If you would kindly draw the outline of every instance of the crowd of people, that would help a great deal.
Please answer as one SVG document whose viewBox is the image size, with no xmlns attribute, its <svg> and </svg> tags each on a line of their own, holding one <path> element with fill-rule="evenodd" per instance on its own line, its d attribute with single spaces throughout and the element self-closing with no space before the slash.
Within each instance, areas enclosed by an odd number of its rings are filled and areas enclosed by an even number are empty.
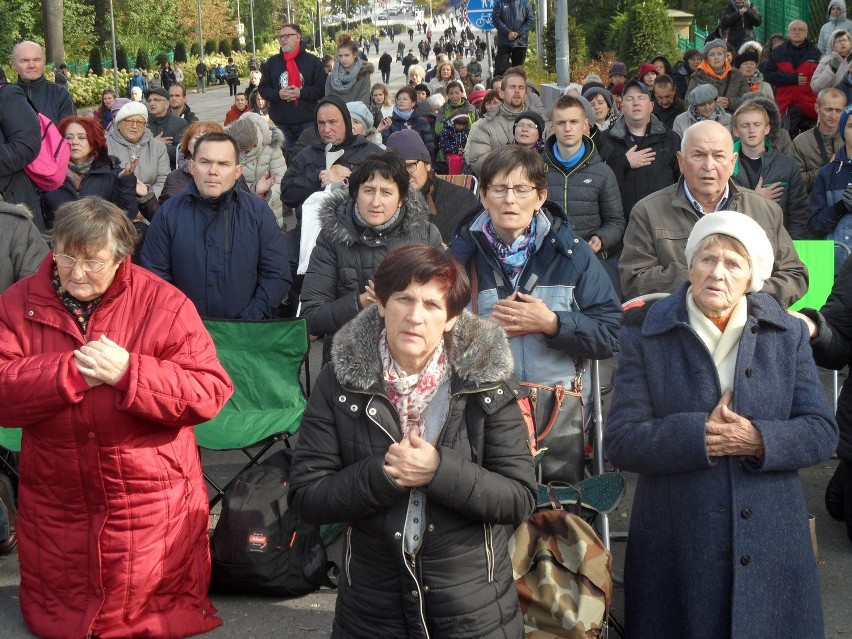
<svg viewBox="0 0 852 639">
<path fill-rule="evenodd" d="M 119 631 L 184 637 L 219 625 L 208 597 L 207 508 L 191 426 L 212 417 L 233 391 L 199 318 L 262 320 L 299 313 L 323 343 L 323 370 L 305 413 L 291 479 L 290 504 L 309 522 L 350 524 L 333 636 L 521 637 L 523 628 L 507 554 L 506 525 L 516 525 L 533 511 L 536 488 L 516 381 L 569 385 L 586 360 L 621 356 L 606 434 L 607 452 L 615 465 L 638 473 L 625 574 L 627 626 L 631 637 L 822 635 L 822 612 L 798 470 L 829 458 L 837 447 L 838 427 L 824 399 L 814 362 L 839 369 L 852 358 L 848 282 L 852 274 L 852 119 L 852 35 L 843 0 L 833 0 L 817 46 L 799 19 L 763 47 L 753 39 L 761 15 L 747 0 L 725 6 L 718 35 L 674 64 L 660 55 L 631 70 L 622 61 L 567 87 L 548 109 L 523 69 L 533 14 L 528 0 L 497 0 L 492 18 L 497 31 L 494 74 L 481 66 L 482 48 L 460 10 L 443 23 L 417 23 L 419 59 L 400 37 L 397 49 L 405 84 L 390 94 L 391 54 L 386 50 L 374 68 L 364 51 L 381 43 L 342 34 L 327 61 L 307 51 L 299 24 L 285 23 L 278 32 L 280 51 L 252 70 L 244 92 L 232 58 L 221 75 L 234 101 L 221 122 L 201 120 L 188 108 L 181 68 L 167 64 L 150 78 L 135 71 L 125 99 L 108 88 L 91 118 L 77 115 L 66 89 L 45 79 L 43 50 L 23 41 L 12 51 L 18 82 L 0 88 L 0 225 L 0 286 L 0 423 L 23 429 L 18 517 L 13 493 L 0 482 L 0 555 L 19 545 L 23 618 L 35 634 L 109 636 Z M 837 283 L 826 308 L 786 313 L 808 290 L 808 274 L 792 240 L 832 238 L 837 246 Z M 40 193 L 24 170 L 39 151 L 39 123 L 26 98 L 55 123 L 71 148 L 66 179 L 58 189 Z M 840 464 L 826 491 L 826 507 L 852 531 L 852 389 L 840 397 Z M 65 554 L 39 551 L 37 538 L 60 534 L 75 545 Z M 670 297 L 622 315 L 622 301 L 653 293 Z M 556 446 L 541 464 L 546 477 L 568 472 Z M 454 175 L 476 177 L 478 192 L 451 182 Z M 197 91 L 206 91 L 208 68 L 196 67 Z M 592 401 L 587 370 L 583 400 Z M 61 496 L 61 508 L 41 487 Z"/>
</svg>

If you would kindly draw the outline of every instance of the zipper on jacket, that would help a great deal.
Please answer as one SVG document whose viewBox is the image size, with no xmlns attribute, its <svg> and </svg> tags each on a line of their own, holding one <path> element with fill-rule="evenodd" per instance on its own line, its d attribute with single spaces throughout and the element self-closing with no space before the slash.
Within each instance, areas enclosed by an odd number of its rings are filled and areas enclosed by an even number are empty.
<svg viewBox="0 0 852 639">
<path fill-rule="evenodd" d="M 347 581 L 349 586 L 352 586 L 350 567 L 352 555 L 351 538 L 352 527 L 348 526 L 346 532 L 345 548 L 344 557 L 344 563 Z"/>
<path fill-rule="evenodd" d="M 493 582 L 494 570 L 494 559 L 493 536 L 492 526 L 487 523 L 483 523 L 484 533 L 484 541 L 487 565 L 487 579 L 489 583 Z"/>
</svg>

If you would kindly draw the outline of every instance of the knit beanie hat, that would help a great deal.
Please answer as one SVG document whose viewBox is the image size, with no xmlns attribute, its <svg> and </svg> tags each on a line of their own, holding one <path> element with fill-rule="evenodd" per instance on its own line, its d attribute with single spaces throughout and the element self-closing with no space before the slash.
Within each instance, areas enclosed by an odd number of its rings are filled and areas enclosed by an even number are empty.
<svg viewBox="0 0 852 639">
<path fill-rule="evenodd" d="M 127 104 L 131 102 L 131 100 L 127 98 L 116 98 L 113 102 L 110 108 L 110 112 L 114 114 Z"/>
<path fill-rule="evenodd" d="M 468 100 L 473 107 L 479 108 L 484 98 L 487 93 L 487 90 L 482 89 L 480 90 L 476 90 L 469 94 Z"/>
<path fill-rule="evenodd" d="M 641 81 L 646 73 L 650 72 L 657 73 L 657 71 L 654 65 L 650 63 L 645 63 L 641 65 L 638 76 Z"/>
<path fill-rule="evenodd" d="M 374 120 L 372 115 L 364 103 L 359 100 L 345 103 L 354 122 L 356 120 L 361 123 L 366 131 L 372 128 Z"/>
<path fill-rule="evenodd" d="M 462 108 L 460 108 L 452 111 L 447 119 L 454 124 L 459 123 L 464 124 L 466 128 L 470 128 L 470 117 L 469 113 Z"/>
<path fill-rule="evenodd" d="M 597 95 L 601 95 L 605 100 L 611 109 L 614 107 L 614 99 L 612 93 L 605 88 L 599 87 L 591 87 L 584 89 L 583 96 L 586 100 L 590 101 Z"/>
<path fill-rule="evenodd" d="M 149 114 L 147 108 L 143 103 L 130 101 L 120 109 L 115 117 L 115 123 L 117 124 L 128 117 L 137 115 L 143 117 L 147 123 Z"/>
<path fill-rule="evenodd" d="M 842 140 L 844 138 L 844 133 L 848 119 L 852 113 L 852 103 L 843 110 L 843 111 L 840 117 L 838 127 L 838 134 Z"/>
<path fill-rule="evenodd" d="M 616 62 L 611 65 L 608 71 L 608 76 L 617 75 L 627 77 L 627 68 L 625 63 L 621 62 Z"/>
<path fill-rule="evenodd" d="M 594 73 L 589 73 L 591 74 L 587 75 L 583 83 L 584 88 L 589 85 L 589 83 L 595 82 L 602 85 L 602 79 L 598 74 Z"/>
<path fill-rule="evenodd" d="M 708 84 L 700 84 L 693 89 L 689 94 L 687 99 L 690 105 L 697 106 L 705 104 L 718 97 L 718 91 L 715 86 Z"/>
<path fill-rule="evenodd" d="M 706 58 L 710 50 L 718 47 L 724 49 L 722 50 L 727 51 L 727 43 L 719 37 L 715 39 L 710 41 L 705 44 L 701 51 L 702 58 Z"/>
<path fill-rule="evenodd" d="M 625 87 L 625 83 L 616 83 L 611 90 L 611 94 L 614 96 L 622 96 Z"/>
<path fill-rule="evenodd" d="M 727 235 L 739 241 L 746 248 L 752 268 L 751 285 L 747 292 L 757 292 L 762 289 L 765 281 L 771 276 L 774 259 L 774 251 L 764 230 L 756 221 L 744 214 L 732 211 L 717 211 L 700 218 L 690 233 L 685 250 L 687 264 L 691 266 L 697 250 L 702 241 L 709 236 L 715 234 Z"/>
<path fill-rule="evenodd" d="M 583 105 L 586 118 L 591 126 L 595 125 L 594 111 L 588 99 L 580 95 L 574 97 Z"/>
<path fill-rule="evenodd" d="M 396 150 L 402 157 L 405 161 L 416 160 L 420 160 L 431 164 L 431 157 L 419 133 L 411 129 L 402 129 L 390 135 L 386 143 L 386 148 Z"/>
<path fill-rule="evenodd" d="M 258 145 L 258 131 L 252 120 L 239 118 L 226 127 L 224 132 L 234 139 L 241 151 L 252 149 Z"/>
<path fill-rule="evenodd" d="M 544 119 L 537 112 L 531 111 L 525 111 L 518 114 L 515 118 L 513 126 L 513 132 L 519 120 L 528 120 L 534 123 L 538 130 L 540 139 L 544 137 L 544 132 L 545 126 Z"/>
</svg>

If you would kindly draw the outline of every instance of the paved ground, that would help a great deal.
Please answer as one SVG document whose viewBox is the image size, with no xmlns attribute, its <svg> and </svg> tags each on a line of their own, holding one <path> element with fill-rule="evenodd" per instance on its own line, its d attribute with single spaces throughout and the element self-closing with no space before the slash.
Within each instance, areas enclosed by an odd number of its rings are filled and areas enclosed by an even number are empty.
<svg viewBox="0 0 852 639">
<path fill-rule="evenodd" d="M 324 590 L 308 596 L 291 600 L 245 596 L 215 596 L 213 600 L 225 625 L 208 635 L 212 638 L 269 639 L 309 639 L 329 636 L 335 600 L 334 591 Z M 816 515 L 820 554 L 819 567 L 826 624 L 826 637 L 852 637 L 852 543 L 846 537 L 844 525 L 833 521 L 826 515 L 822 502 L 824 488 L 836 465 L 835 460 L 801 472 L 810 511 Z M 0 639 L 20 639 L 29 636 L 20 613 L 18 594 L 19 573 L 16 554 L 0 558 Z M 191 93 L 188 97 L 189 106 L 203 119 L 222 121 L 232 101 L 225 86 L 213 88 L 204 94 Z M 206 469 L 217 477 L 240 468 L 240 456 L 227 454 L 205 455 L 203 461 Z M 628 493 L 619 509 L 610 516 L 613 531 L 624 531 L 628 528 L 634 478 L 628 475 Z M 318 372 L 321 355 L 321 342 L 313 343 L 311 358 L 313 376 Z M 394 90 L 402 84 L 402 66 L 395 62 L 392 68 L 391 86 Z M 615 573 L 621 573 L 623 565 L 623 544 L 615 543 Z M 621 588 L 616 587 L 614 611 L 620 615 L 623 600 Z M 329 549 L 330 558 L 340 563 L 340 541 Z M 386 39 L 382 42 L 380 53 L 387 49 L 397 50 Z M 371 61 L 376 64 L 379 56 L 371 55 Z M 829 380 L 825 374 L 826 389 Z"/>
</svg>

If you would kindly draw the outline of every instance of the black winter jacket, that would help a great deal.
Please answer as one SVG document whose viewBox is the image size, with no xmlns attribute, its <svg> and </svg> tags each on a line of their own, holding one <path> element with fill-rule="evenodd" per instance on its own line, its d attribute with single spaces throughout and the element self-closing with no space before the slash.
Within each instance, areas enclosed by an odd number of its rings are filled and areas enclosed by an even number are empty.
<svg viewBox="0 0 852 639">
<path fill-rule="evenodd" d="M 451 183 L 439 178 L 431 178 L 423 188 L 428 190 L 434 185 L 431 195 L 437 211 L 430 216 L 430 220 L 438 229 L 445 244 L 449 244 L 452 239 L 454 231 L 461 220 L 470 210 L 479 205 L 479 200 L 472 190 Z"/>
<path fill-rule="evenodd" d="M 727 43 L 737 49 L 746 41 L 754 40 L 754 28 L 762 24 L 762 18 L 754 3 L 750 3 L 746 12 L 742 15 L 735 3 L 731 0 L 722 11 L 720 22 L 720 32 L 727 35 Z"/>
<path fill-rule="evenodd" d="M 436 157 L 436 141 L 433 127 L 426 118 L 421 115 L 416 105 L 411 115 L 407 120 L 400 117 L 394 112 L 391 117 L 391 123 L 390 127 L 382 132 L 382 142 L 386 144 L 389 137 L 393 133 L 407 128 L 416 131 L 420 136 L 423 142 L 433 159 Z"/>
<path fill-rule="evenodd" d="M 636 202 L 648 195 L 676 183 L 680 176 L 680 170 L 676 155 L 680 148 L 680 136 L 667 128 L 652 114 L 649 128 L 639 144 L 637 150 L 653 149 L 656 154 L 654 161 L 644 167 L 632 169 L 625 158 L 622 175 L 616 174 L 620 189 L 625 219 L 629 221 L 629 214 Z M 622 156 L 637 143 L 627 129 L 624 117 L 620 117 L 606 133 L 616 149 Z"/>
<path fill-rule="evenodd" d="M 46 116 L 57 125 L 66 117 L 77 114 L 70 94 L 68 90 L 49 81 L 44 76 L 34 81 L 29 81 L 19 78 L 17 83 L 35 105 L 39 112 Z"/>
<path fill-rule="evenodd" d="M 420 193 L 411 188 L 404 202 L 402 214 L 396 226 L 381 233 L 369 226 L 365 228 L 356 222 L 354 216 L 354 202 L 350 199 L 347 191 L 341 189 L 334 192 L 322 205 L 319 214 L 322 227 L 311 255 L 301 290 L 302 316 L 306 318 L 310 334 L 325 335 L 324 362 L 329 361 L 331 336 L 361 311 L 358 298 L 380 263 L 390 250 L 398 246 L 422 243 L 437 247 L 441 246 L 441 236 L 437 228 L 429 222 L 429 212 L 425 201 Z"/>
<path fill-rule="evenodd" d="M 33 220 L 39 230 L 44 232 L 45 228 L 41 212 L 40 196 L 36 188 L 23 169 L 38 156 L 41 146 L 41 131 L 39 121 L 35 112 L 27 102 L 22 89 L 15 85 L 0 85 L 0 195 L 6 202 L 26 206 L 33 214 Z"/>
<path fill-rule="evenodd" d="M 0 294 L 15 282 L 37 272 L 43 260 L 49 252 L 48 246 L 26 210 L 19 206 L 0 202 Z"/>
<path fill-rule="evenodd" d="M 617 181 L 611 168 L 602 161 L 591 139 L 584 136 L 585 154 L 578 164 L 569 170 L 553 155 L 557 137 L 553 135 L 546 142 L 543 155 L 547 180 L 548 198 L 560 204 L 567 215 L 575 234 L 587 241 L 593 236 L 597 236 L 603 244 L 601 257 L 605 257 L 607 250 L 620 245 L 626 225 Z"/>
<path fill-rule="evenodd" d="M 280 89 L 288 86 L 286 64 L 281 53 L 271 56 L 262 67 L 262 77 L 258 91 L 270 103 L 269 112 L 270 117 L 277 126 L 299 124 L 313 121 L 317 102 L 325 95 L 325 84 L 327 75 L 320 59 L 316 56 L 307 52 L 303 45 L 295 60 L 302 78 L 301 94 L 297 102 L 286 102 L 281 99 L 279 93 Z"/>
<path fill-rule="evenodd" d="M 77 200 L 83 197 L 92 196 L 98 196 L 114 204 L 126 212 L 131 219 L 135 218 L 138 211 L 136 192 L 136 176 L 132 174 L 123 178 L 118 178 L 123 168 L 118 158 L 104 153 L 93 161 L 90 171 L 83 177 L 79 190 L 74 187 L 68 178 L 57 190 L 43 194 L 43 211 L 46 222 L 51 226 L 57 209 L 64 203 Z"/>
<path fill-rule="evenodd" d="M 840 271 L 836 275 L 831 294 L 819 313 L 813 309 L 802 309 L 803 313 L 815 321 L 818 326 L 818 335 L 810 341 L 816 365 L 830 369 L 839 370 L 852 363 L 852 257 L 846 259 Z M 840 458 L 848 462 L 852 462 L 852 384 L 844 384 L 839 394 L 836 416 L 840 434 L 837 453 Z"/>
<path fill-rule="evenodd" d="M 305 412 L 295 454 L 288 497 L 291 507 L 310 523 L 349 522 L 332 636 L 341 639 L 519 639 L 525 635 L 508 554 L 507 528 L 523 521 L 533 510 L 536 487 L 525 427 L 515 399 L 522 391 L 513 380 L 511 354 L 502 329 L 465 311 L 445 340 L 451 373 L 450 406 L 436 445 L 441 458 L 436 474 L 427 488 L 423 540 L 414 560 L 408 562 L 402 548 L 410 491 L 397 485 L 383 470 L 385 452 L 403 437 L 396 411 L 386 396 L 377 344 L 384 324 L 375 307 L 363 312 L 340 331 L 333 347 L 332 364 L 322 370 Z"/>
<path fill-rule="evenodd" d="M 149 116 L 147 124 L 147 128 L 152 131 L 155 137 L 161 134 L 165 137 L 172 137 L 172 144 L 165 144 L 168 153 L 170 166 L 173 171 L 176 167 L 176 149 L 180 145 L 182 138 L 184 132 L 189 125 L 189 121 L 175 115 L 169 109 L 164 116 L 157 118 Z"/>
</svg>

